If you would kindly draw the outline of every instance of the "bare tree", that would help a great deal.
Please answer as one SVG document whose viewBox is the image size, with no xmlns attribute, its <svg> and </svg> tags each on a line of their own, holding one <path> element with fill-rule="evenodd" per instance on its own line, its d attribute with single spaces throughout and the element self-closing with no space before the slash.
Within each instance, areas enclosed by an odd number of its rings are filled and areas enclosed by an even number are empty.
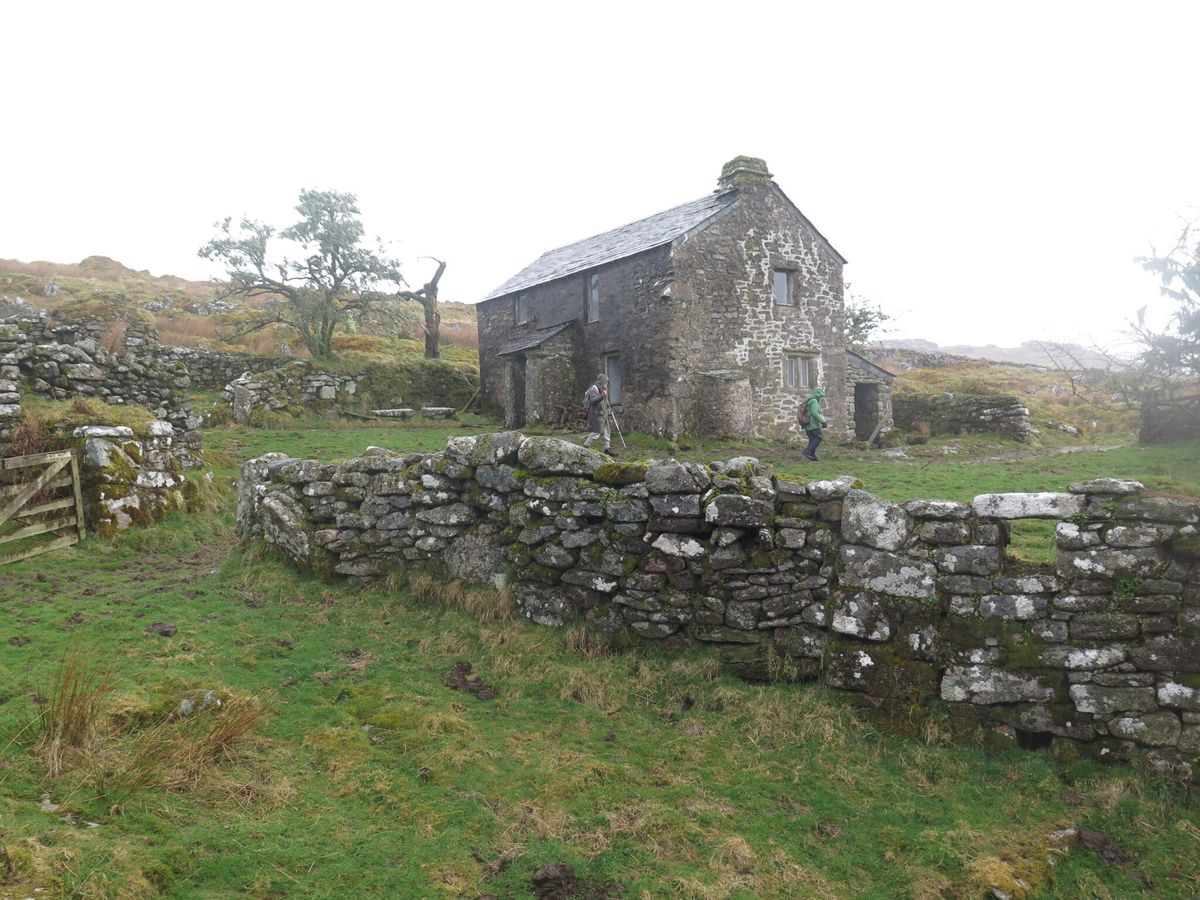
<svg viewBox="0 0 1200 900">
<path fill-rule="evenodd" d="M 432 257 L 424 257 L 432 260 L 438 265 L 432 278 L 416 291 L 399 291 L 396 296 L 401 299 L 414 300 L 420 303 L 424 311 L 424 357 L 431 359 L 440 358 L 440 311 L 438 305 L 438 286 L 446 267 L 446 262 Z"/>
</svg>

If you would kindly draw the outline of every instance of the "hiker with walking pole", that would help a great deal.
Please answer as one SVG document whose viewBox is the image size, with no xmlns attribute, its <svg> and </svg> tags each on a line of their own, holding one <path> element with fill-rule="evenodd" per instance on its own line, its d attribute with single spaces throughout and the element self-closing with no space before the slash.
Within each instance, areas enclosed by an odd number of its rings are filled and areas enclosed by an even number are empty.
<svg viewBox="0 0 1200 900">
<path fill-rule="evenodd" d="M 588 434 L 583 443 L 586 448 L 593 440 L 601 439 L 604 453 L 613 456 L 617 455 L 610 447 L 611 436 L 610 423 L 611 410 L 608 400 L 608 376 L 602 373 L 597 376 L 594 384 L 588 388 L 584 398 L 584 404 L 588 417 Z"/>
<path fill-rule="evenodd" d="M 818 461 L 816 454 L 818 446 L 823 442 L 823 427 L 828 423 L 820 409 L 820 401 L 826 396 L 822 388 L 815 388 L 806 399 L 800 408 L 798 422 L 807 435 L 808 439 L 808 446 L 800 454 L 805 458 L 814 462 Z"/>
</svg>

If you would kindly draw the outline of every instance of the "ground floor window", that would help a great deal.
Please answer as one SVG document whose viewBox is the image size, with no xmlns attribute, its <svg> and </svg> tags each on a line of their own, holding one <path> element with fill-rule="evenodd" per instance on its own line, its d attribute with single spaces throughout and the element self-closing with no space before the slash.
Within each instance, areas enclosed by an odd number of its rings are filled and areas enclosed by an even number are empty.
<svg viewBox="0 0 1200 900">
<path fill-rule="evenodd" d="M 817 361 L 814 356 L 803 354 L 788 354 L 785 358 L 784 382 L 787 387 L 805 389 L 814 387 L 817 382 Z"/>
<path fill-rule="evenodd" d="M 605 357 L 605 373 L 608 377 L 609 402 L 614 405 L 620 404 L 622 395 L 622 369 L 619 355 L 613 354 Z"/>
</svg>

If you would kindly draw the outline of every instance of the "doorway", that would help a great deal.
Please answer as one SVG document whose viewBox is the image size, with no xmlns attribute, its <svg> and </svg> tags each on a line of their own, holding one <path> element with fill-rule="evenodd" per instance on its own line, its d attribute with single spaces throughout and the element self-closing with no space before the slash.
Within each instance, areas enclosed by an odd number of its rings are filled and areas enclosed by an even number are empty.
<svg viewBox="0 0 1200 900">
<path fill-rule="evenodd" d="M 873 383 L 855 383 L 854 388 L 854 412 L 855 435 L 858 440 L 869 441 L 875 436 L 880 422 L 880 385 Z"/>
<path fill-rule="evenodd" d="M 519 354 L 509 358 L 508 365 L 509 378 L 508 393 L 506 400 L 506 428 L 520 428 L 526 426 L 526 354 Z"/>
</svg>

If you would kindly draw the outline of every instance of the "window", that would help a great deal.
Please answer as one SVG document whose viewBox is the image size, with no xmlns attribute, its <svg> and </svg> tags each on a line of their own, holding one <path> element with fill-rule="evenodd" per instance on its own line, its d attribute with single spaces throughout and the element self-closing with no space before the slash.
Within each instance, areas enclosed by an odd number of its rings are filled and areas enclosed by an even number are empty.
<svg viewBox="0 0 1200 900">
<path fill-rule="evenodd" d="M 587 322 L 591 323 L 599 320 L 599 278 L 597 274 L 592 274 L 589 279 L 587 302 Z"/>
<path fill-rule="evenodd" d="M 615 405 L 620 404 L 622 395 L 622 369 L 619 355 L 609 355 L 604 358 L 605 372 L 609 379 L 608 391 L 610 404 Z"/>
<path fill-rule="evenodd" d="M 778 270 L 773 270 L 773 289 L 775 304 L 785 306 L 791 306 L 795 305 L 793 298 L 793 273 L 789 270 Z"/>
<path fill-rule="evenodd" d="M 528 294 L 517 294 L 515 301 L 515 323 L 519 325 L 528 323 Z"/>
<path fill-rule="evenodd" d="M 817 382 L 817 362 L 814 357 L 800 354 L 788 354 L 785 359 L 784 379 L 787 387 L 806 389 L 813 387 Z"/>
</svg>

